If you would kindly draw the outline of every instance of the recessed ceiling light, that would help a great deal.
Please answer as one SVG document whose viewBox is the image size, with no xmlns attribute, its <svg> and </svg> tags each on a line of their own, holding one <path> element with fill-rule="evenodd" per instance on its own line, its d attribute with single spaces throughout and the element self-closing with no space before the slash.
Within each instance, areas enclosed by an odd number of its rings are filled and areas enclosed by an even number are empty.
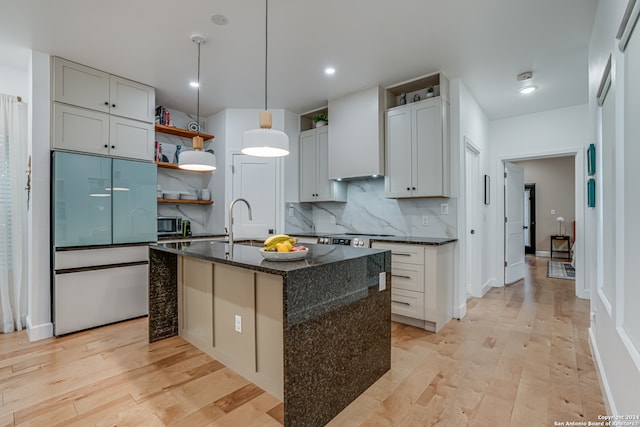
<svg viewBox="0 0 640 427">
<path fill-rule="evenodd" d="M 334 73 L 336 72 L 335 68 L 331 67 L 327 67 L 326 69 L 325 67 L 325 74 L 330 75 L 336 74 Z"/>
<path fill-rule="evenodd" d="M 190 86 L 194 88 L 198 88 L 199 87 L 199 83 L 194 81 L 193 81 L 189 83 Z"/>
<path fill-rule="evenodd" d="M 223 15 L 219 13 L 215 13 L 217 14 L 213 14 L 210 19 L 211 19 L 212 22 L 217 25 L 225 25 L 228 23 L 228 19 Z"/>
<path fill-rule="evenodd" d="M 535 86 L 525 86 L 519 89 L 520 94 L 521 94 L 525 95 L 530 94 L 537 90 L 537 87 Z"/>
</svg>

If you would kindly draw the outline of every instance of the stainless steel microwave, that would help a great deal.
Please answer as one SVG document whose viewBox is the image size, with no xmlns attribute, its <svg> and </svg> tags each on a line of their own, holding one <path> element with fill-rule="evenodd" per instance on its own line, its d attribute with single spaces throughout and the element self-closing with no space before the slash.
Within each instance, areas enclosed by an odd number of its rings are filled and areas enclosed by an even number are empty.
<svg viewBox="0 0 640 427">
<path fill-rule="evenodd" d="M 183 231 L 183 222 L 181 217 L 157 217 L 157 226 L 158 236 L 163 236 L 182 235 Z"/>
</svg>

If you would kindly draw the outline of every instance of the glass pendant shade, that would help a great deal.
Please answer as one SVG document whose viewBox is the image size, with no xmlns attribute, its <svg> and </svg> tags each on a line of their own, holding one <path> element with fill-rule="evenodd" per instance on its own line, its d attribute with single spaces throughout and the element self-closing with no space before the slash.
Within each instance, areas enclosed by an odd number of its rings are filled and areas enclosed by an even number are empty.
<svg viewBox="0 0 640 427">
<path fill-rule="evenodd" d="M 289 155 L 289 140 L 287 135 L 281 131 L 270 129 L 261 129 L 246 130 L 243 135 L 242 146 L 241 152 L 244 154 L 261 157 L 279 157 Z"/>
<path fill-rule="evenodd" d="M 241 153 L 259 157 L 281 157 L 289 154 L 289 139 L 285 132 L 271 129 L 272 123 L 272 117 L 271 112 L 265 111 L 260 113 L 260 129 L 252 129 L 244 132 L 242 140 L 242 146 Z"/>
<path fill-rule="evenodd" d="M 215 155 L 208 152 L 197 150 L 192 151 L 184 151 L 180 153 L 179 160 L 179 168 L 181 169 L 193 171 L 212 171 L 216 169 L 216 160 Z"/>
<path fill-rule="evenodd" d="M 202 151 L 203 147 L 203 138 L 199 136 L 195 136 L 193 139 L 193 151 L 185 151 L 180 154 L 179 159 L 179 168 L 181 169 L 193 171 L 212 171 L 216 169 L 216 159 L 214 154 L 208 152 Z"/>
</svg>

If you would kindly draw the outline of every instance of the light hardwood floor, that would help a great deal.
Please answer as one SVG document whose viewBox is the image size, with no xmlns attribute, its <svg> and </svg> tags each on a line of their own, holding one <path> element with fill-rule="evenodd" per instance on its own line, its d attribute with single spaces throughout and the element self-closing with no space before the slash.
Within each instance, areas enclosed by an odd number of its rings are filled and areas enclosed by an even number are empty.
<svg viewBox="0 0 640 427">
<path fill-rule="evenodd" d="M 553 426 L 554 421 L 594 421 L 605 411 L 588 344 L 589 302 L 574 297 L 573 281 L 546 278 L 546 259 L 527 257 L 530 268 L 525 280 L 505 288 L 493 289 L 483 298 L 469 301 L 467 315 L 462 321 L 453 320 L 437 334 L 394 323 L 392 342 L 392 369 L 332 421 L 330 426 Z M 29 343 L 25 332 L 0 335 L 0 426 L 275 426 L 282 425 L 283 413 L 282 403 L 177 337 L 152 344 L 147 344 L 147 319 L 138 319 L 59 338 Z"/>
</svg>

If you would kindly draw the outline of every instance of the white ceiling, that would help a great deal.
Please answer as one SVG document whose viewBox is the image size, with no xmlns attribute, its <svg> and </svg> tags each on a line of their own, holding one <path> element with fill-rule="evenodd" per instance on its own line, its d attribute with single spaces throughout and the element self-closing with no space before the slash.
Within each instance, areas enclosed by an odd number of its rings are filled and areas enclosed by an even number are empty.
<svg viewBox="0 0 640 427">
<path fill-rule="evenodd" d="M 491 120 L 578 104 L 587 102 L 587 49 L 598 0 L 323 0 L 269 0 L 269 108 L 285 108 L 298 114 L 326 105 L 328 99 L 377 84 L 387 86 L 439 70 L 452 79 L 461 78 Z M 49 53 L 151 85 L 157 89 L 157 103 L 189 113 L 195 113 L 195 90 L 187 85 L 196 76 L 196 45 L 189 40 L 192 33 L 201 33 L 210 40 L 202 48 L 201 115 L 205 117 L 224 108 L 262 108 L 264 103 L 264 0 L 191 0 L 187 1 L 149 0 L 0 0 L 0 64 L 26 69 L 29 49 Z M 539 91 L 526 97 L 518 94 L 516 74 L 532 69 Z M 210 23 L 212 13 L 223 13 L 228 19 L 228 25 L 218 26 Z M 326 65 L 336 66 L 337 72 L 331 78 L 322 72 Z"/>
</svg>

